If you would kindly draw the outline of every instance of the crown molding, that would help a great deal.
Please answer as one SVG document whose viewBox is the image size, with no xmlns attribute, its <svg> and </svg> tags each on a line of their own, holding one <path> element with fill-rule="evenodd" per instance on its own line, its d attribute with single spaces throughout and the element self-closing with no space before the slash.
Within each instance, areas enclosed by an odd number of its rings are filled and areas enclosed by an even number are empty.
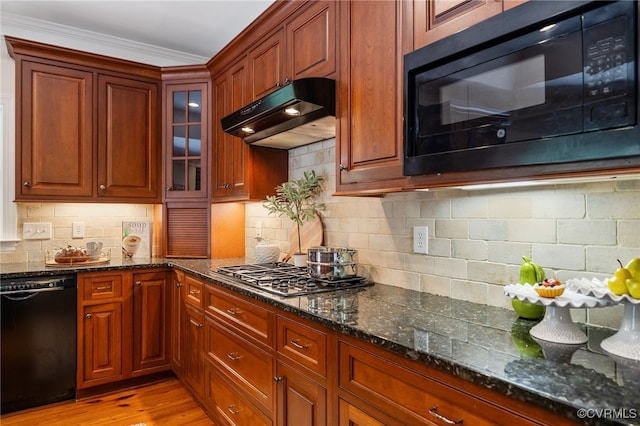
<svg viewBox="0 0 640 426">
<path fill-rule="evenodd" d="M 200 56 L 108 35 L 46 21 L 3 12 L 0 21 L 0 33 L 83 51 L 119 58 L 162 67 L 167 66 L 202 64 L 206 63 L 210 58 Z"/>
</svg>

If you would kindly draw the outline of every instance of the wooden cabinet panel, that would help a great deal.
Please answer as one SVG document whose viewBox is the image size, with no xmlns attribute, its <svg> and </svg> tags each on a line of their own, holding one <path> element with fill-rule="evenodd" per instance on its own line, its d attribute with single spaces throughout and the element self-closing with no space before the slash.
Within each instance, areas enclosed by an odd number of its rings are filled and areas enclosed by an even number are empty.
<svg viewBox="0 0 640 426">
<path fill-rule="evenodd" d="M 384 423 L 366 413 L 345 400 L 340 399 L 339 404 L 339 426 L 382 426 L 389 425 L 389 423 Z"/>
<path fill-rule="evenodd" d="M 98 196 L 115 197 L 133 197 L 157 199 L 159 195 L 159 178 L 158 167 L 160 163 L 159 137 L 158 126 L 158 84 L 111 76 L 100 75 L 98 81 Z"/>
<path fill-rule="evenodd" d="M 122 356 L 122 324 L 123 320 L 122 303 L 116 302 L 84 307 L 83 311 L 81 328 L 82 332 L 83 345 L 79 347 L 83 367 L 81 377 L 81 382 L 88 382 L 103 379 L 99 382 L 115 381 L 124 378 Z"/>
<path fill-rule="evenodd" d="M 83 301 L 97 301 L 106 299 L 121 298 L 123 294 L 123 278 L 122 273 L 106 273 L 98 275 L 89 276 L 84 279 L 81 288 L 81 296 Z"/>
<path fill-rule="evenodd" d="M 281 362 L 277 363 L 278 397 L 277 424 L 280 426 L 314 426 L 327 424 L 327 390 L 323 387 L 296 370 L 289 367 Z"/>
<path fill-rule="evenodd" d="M 183 328 L 185 313 L 183 293 L 182 287 L 184 286 L 185 279 L 185 275 L 182 271 L 174 270 L 172 274 L 171 293 L 170 303 L 171 307 L 170 323 L 171 327 L 170 333 L 171 339 L 170 343 L 171 361 L 173 371 L 180 377 L 182 374 L 184 350 L 183 339 Z"/>
<path fill-rule="evenodd" d="M 257 426 L 270 426 L 274 424 L 269 417 L 263 413 L 238 392 L 236 388 L 213 367 L 207 367 L 207 378 L 206 382 L 207 402 L 209 406 L 213 407 L 216 424 L 234 426 L 242 426 L 246 425 Z"/>
<path fill-rule="evenodd" d="M 28 199 L 35 196 L 50 197 L 64 195 L 90 197 L 93 191 L 92 163 L 94 154 L 93 131 L 93 76 L 91 72 L 27 61 L 17 59 L 17 80 L 16 92 L 18 112 L 18 124 L 16 128 L 16 199 Z"/>
<path fill-rule="evenodd" d="M 414 0 L 414 48 L 417 49 L 435 41 L 462 30 L 503 11 L 503 2 L 492 0 Z"/>
<path fill-rule="evenodd" d="M 232 333 L 219 325 L 211 318 L 206 319 L 206 344 L 205 348 L 206 354 L 231 380 L 247 394 L 251 396 L 269 412 L 273 411 L 274 397 L 274 377 L 273 356 L 267 352 L 258 348 L 244 339 L 237 337 Z"/>
<path fill-rule="evenodd" d="M 339 346 L 339 387 L 365 400 L 404 423 L 437 424 L 448 421 L 478 425 L 534 425 L 534 422 L 476 398 L 472 395 L 458 390 L 444 383 L 419 374 L 374 354 L 341 342 Z"/>
<path fill-rule="evenodd" d="M 284 31 L 279 29 L 254 48 L 248 54 L 249 78 L 251 100 L 256 100 L 266 95 L 290 81 L 290 77 L 283 77 L 285 60 Z"/>
<path fill-rule="evenodd" d="M 203 358 L 204 336 L 204 316 L 202 312 L 187 305 L 185 309 L 185 324 L 184 345 L 185 349 L 184 366 L 184 378 L 187 384 L 198 397 L 203 395 L 205 378 Z"/>
<path fill-rule="evenodd" d="M 272 310 L 251 302 L 229 294 L 220 290 L 207 286 L 206 290 L 205 309 L 215 317 L 220 319 L 251 340 L 266 347 L 273 348 L 274 340 L 275 315 Z"/>
<path fill-rule="evenodd" d="M 165 272 L 133 273 L 133 373 L 148 374 L 151 370 L 165 369 L 170 365 L 169 336 L 169 301 L 168 297 L 170 289 L 168 274 Z"/>
<path fill-rule="evenodd" d="M 203 295 L 204 285 L 202 281 L 190 275 L 185 275 L 184 282 L 184 300 L 189 304 L 197 308 L 202 308 L 203 302 Z"/>
<path fill-rule="evenodd" d="M 328 77 L 336 74 L 336 67 L 336 2 L 330 1 L 319 1 L 314 3 L 292 19 L 286 23 L 287 69 L 286 76 L 292 80 L 308 77 Z"/>
<path fill-rule="evenodd" d="M 325 378 L 327 373 L 327 335 L 317 330 L 306 326 L 300 323 L 278 316 L 277 321 L 277 341 L 276 348 L 278 353 L 287 357 Z"/>
<path fill-rule="evenodd" d="M 407 182 L 402 175 L 402 108 L 403 76 L 402 71 L 403 55 L 412 49 L 403 45 L 401 22 L 404 2 L 384 2 L 350 1 L 338 3 L 340 18 L 340 69 L 338 79 L 338 130 L 336 145 L 338 158 L 337 183 L 337 194 L 365 192 L 382 192 L 401 189 Z"/>
</svg>

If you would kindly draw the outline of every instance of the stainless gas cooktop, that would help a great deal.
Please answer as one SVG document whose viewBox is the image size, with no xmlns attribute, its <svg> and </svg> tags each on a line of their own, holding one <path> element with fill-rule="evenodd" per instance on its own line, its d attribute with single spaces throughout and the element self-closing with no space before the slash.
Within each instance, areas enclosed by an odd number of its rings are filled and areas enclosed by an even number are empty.
<svg viewBox="0 0 640 426">
<path fill-rule="evenodd" d="M 306 295 L 310 294 L 333 291 L 340 289 L 363 287 L 374 285 L 372 282 L 361 276 L 354 276 L 338 279 L 322 279 L 311 277 L 306 267 L 297 267 L 287 263 L 278 262 L 274 263 L 250 264 L 220 267 L 216 272 L 230 277 L 242 283 L 261 289 L 270 293 L 286 297 Z"/>
</svg>

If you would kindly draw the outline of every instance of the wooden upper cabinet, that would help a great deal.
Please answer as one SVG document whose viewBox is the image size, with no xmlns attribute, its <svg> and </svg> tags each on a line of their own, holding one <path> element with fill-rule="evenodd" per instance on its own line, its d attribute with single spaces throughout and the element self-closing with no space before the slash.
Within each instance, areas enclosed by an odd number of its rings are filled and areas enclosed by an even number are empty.
<svg viewBox="0 0 640 426">
<path fill-rule="evenodd" d="M 159 176 L 160 150 L 158 144 L 158 84 L 119 77 L 99 75 L 98 83 L 98 197 L 131 197 L 157 199 L 159 195 Z"/>
<path fill-rule="evenodd" d="M 442 38 L 460 31 L 490 17 L 522 3 L 527 0 L 414 0 L 413 6 L 414 10 L 414 48 L 417 49 Z"/>
<path fill-rule="evenodd" d="M 16 200 L 55 197 L 62 195 L 86 197 L 91 196 L 93 192 L 92 162 L 94 154 L 93 131 L 93 74 L 90 72 L 18 59 L 19 66 L 16 75 L 16 95 L 18 107 L 18 119 L 16 130 Z"/>
<path fill-rule="evenodd" d="M 16 199 L 20 201 L 139 202 L 160 202 L 159 179 L 160 150 L 158 145 L 160 124 L 158 93 L 160 71 L 156 67 L 5 36 L 10 55 L 16 60 Z"/>
<path fill-rule="evenodd" d="M 317 1 L 286 23 L 286 43 L 287 49 L 286 76 L 293 80 L 308 77 L 330 77 L 336 75 L 336 38 L 336 1 Z"/>
<path fill-rule="evenodd" d="M 213 179 L 212 202 L 238 201 L 264 199 L 268 193 L 273 195 L 275 186 L 287 180 L 288 174 L 288 153 L 284 150 L 247 145 L 242 139 L 224 132 L 220 124 L 220 119 L 246 105 L 249 101 L 247 74 L 247 60 L 242 57 L 230 67 L 214 79 L 215 125 L 215 144 L 213 157 Z"/>
<path fill-rule="evenodd" d="M 284 45 L 284 31 L 280 29 L 263 41 L 249 52 L 248 56 L 249 70 L 249 77 L 248 81 L 250 88 L 251 100 L 256 100 L 266 95 L 290 81 L 290 77 L 284 75 L 285 48 Z"/>
<path fill-rule="evenodd" d="M 284 25 L 276 28 L 264 39 L 248 52 L 249 79 L 251 100 L 256 100 L 285 85 L 295 79 L 306 77 L 327 77 L 334 76 L 336 72 L 336 17 L 335 13 L 336 3 L 329 1 L 318 1 L 302 8 L 285 21 Z"/>
<path fill-rule="evenodd" d="M 402 145 L 403 55 L 412 49 L 404 45 L 401 24 L 406 2 L 370 1 L 338 2 L 340 21 L 340 69 L 338 79 L 338 128 L 336 148 L 338 158 L 336 186 L 338 194 L 381 192 L 401 189 L 406 181 L 402 174 L 403 149 Z"/>
<path fill-rule="evenodd" d="M 173 82 L 164 86 L 165 109 L 164 121 L 165 155 L 165 192 L 164 197 L 166 201 L 185 200 L 206 200 L 208 196 L 210 135 L 209 128 L 209 81 L 195 81 L 193 82 Z"/>
</svg>

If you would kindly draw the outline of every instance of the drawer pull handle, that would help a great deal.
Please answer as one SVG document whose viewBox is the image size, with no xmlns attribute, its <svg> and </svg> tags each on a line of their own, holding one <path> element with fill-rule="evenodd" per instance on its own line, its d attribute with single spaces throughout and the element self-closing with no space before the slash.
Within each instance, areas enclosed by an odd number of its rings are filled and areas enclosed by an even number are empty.
<svg viewBox="0 0 640 426">
<path fill-rule="evenodd" d="M 190 320 L 191 324 L 192 324 L 198 329 L 202 328 L 203 326 L 203 324 L 201 324 L 191 319 Z"/>
<path fill-rule="evenodd" d="M 136 281 L 135 284 L 137 286 L 141 286 L 142 284 L 142 282 L 140 281 Z"/>
<path fill-rule="evenodd" d="M 453 420 L 451 420 L 437 412 L 437 406 L 433 406 L 429 411 L 430 414 L 440 420 L 448 424 L 452 425 L 461 424 L 463 423 L 463 419 Z"/>
<path fill-rule="evenodd" d="M 240 410 L 235 409 L 235 405 L 232 404 L 227 407 L 227 409 L 231 414 L 236 415 L 240 413 L 242 411 Z"/>
<path fill-rule="evenodd" d="M 91 313 L 87 313 L 85 316 L 85 318 L 90 319 L 92 318 L 92 314 Z"/>
<path fill-rule="evenodd" d="M 110 290 L 111 288 L 111 286 L 100 286 L 96 287 L 96 290 L 102 291 L 105 290 Z"/>
<path fill-rule="evenodd" d="M 230 314 L 230 315 L 234 315 L 234 316 L 239 314 L 242 312 L 238 309 L 234 308 L 230 308 L 229 310 L 228 308 L 226 312 Z"/>
<path fill-rule="evenodd" d="M 227 356 L 228 358 L 234 361 L 239 361 L 239 360 L 244 357 L 237 352 L 230 352 L 232 353 L 228 353 Z"/>
<path fill-rule="evenodd" d="M 190 295 L 197 296 L 201 293 L 200 292 L 199 290 L 191 289 L 190 288 L 189 293 Z"/>
<path fill-rule="evenodd" d="M 298 339 L 295 339 L 290 341 L 290 344 L 299 349 L 307 349 L 311 346 L 308 344 L 300 344 Z"/>
</svg>

